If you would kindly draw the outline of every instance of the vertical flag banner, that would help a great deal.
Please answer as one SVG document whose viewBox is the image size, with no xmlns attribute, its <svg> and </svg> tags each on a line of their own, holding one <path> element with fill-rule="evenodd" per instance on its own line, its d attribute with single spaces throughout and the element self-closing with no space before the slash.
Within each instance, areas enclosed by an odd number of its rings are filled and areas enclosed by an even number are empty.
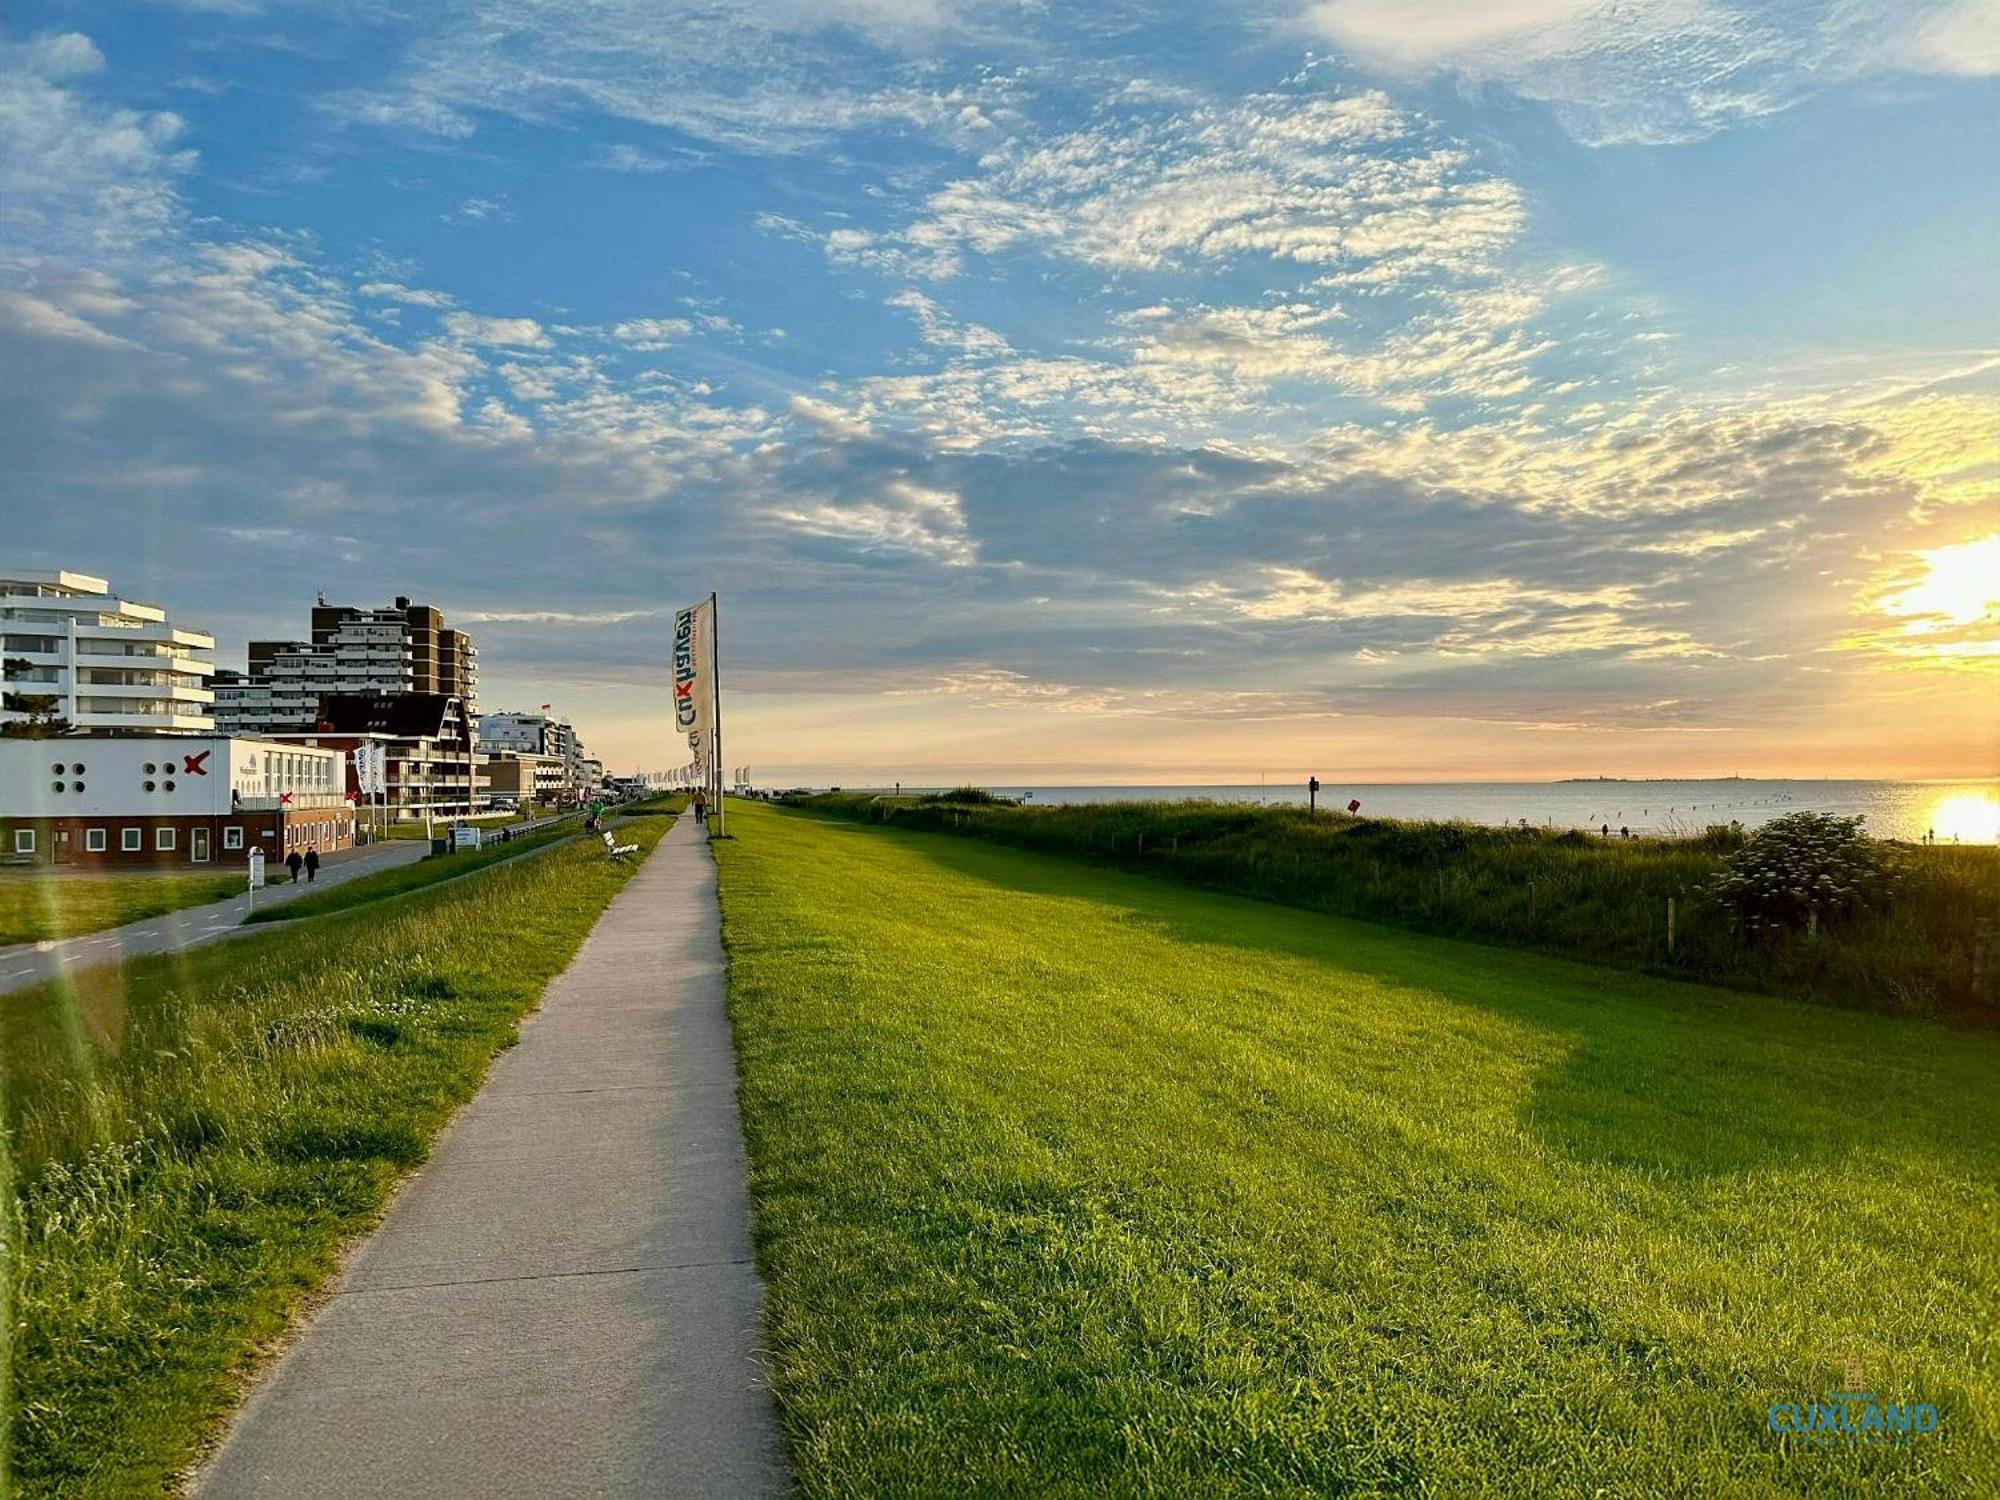
<svg viewBox="0 0 2000 1500">
<path fill-rule="evenodd" d="M 713 592 L 706 600 L 675 612 L 672 664 L 673 709 L 677 731 L 684 733 L 717 817 L 717 832 L 721 831 L 723 796 L 721 746 L 719 664 L 717 648 L 718 601 Z"/>
<path fill-rule="evenodd" d="M 714 601 L 710 600 L 677 611 L 675 618 L 672 667 L 675 727 L 686 736 L 697 763 L 706 762 L 708 731 L 712 728 L 715 662 L 714 639 Z"/>
</svg>

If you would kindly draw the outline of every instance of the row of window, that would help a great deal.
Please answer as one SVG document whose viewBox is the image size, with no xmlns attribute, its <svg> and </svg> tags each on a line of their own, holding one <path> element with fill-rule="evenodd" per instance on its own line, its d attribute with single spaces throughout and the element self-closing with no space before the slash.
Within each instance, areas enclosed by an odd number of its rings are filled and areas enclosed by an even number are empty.
<svg viewBox="0 0 2000 1500">
<path fill-rule="evenodd" d="M 37 830 L 17 827 L 14 831 L 14 852 L 18 855 L 31 855 L 37 852 Z M 136 827 L 125 827 L 120 830 L 120 850 L 127 853 L 144 852 L 144 829 Z M 103 853 L 108 851 L 108 830 L 101 827 L 85 829 L 85 851 L 89 853 Z M 154 829 L 154 848 L 156 852 L 174 852 L 177 848 L 177 830 L 169 826 Z M 241 851 L 244 847 L 244 829 L 238 825 L 223 828 L 223 849 Z"/>
</svg>

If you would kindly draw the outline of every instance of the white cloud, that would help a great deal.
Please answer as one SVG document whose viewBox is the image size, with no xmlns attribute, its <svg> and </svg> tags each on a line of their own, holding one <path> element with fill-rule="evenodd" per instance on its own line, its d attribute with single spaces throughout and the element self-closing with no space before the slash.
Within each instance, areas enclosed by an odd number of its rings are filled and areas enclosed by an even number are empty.
<svg viewBox="0 0 2000 1500">
<path fill-rule="evenodd" d="M 1395 0 L 1316 0 L 1302 11 L 1304 27 L 1366 62 L 1403 76 L 1441 69 L 1502 85 L 1551 105 L 1572 133 L 1589 144 L 1688 141 L 1784 109 L 1837 82 L 1896 70 L 1991 74 L 2000 55 L 1994 0 L 1628 0 L 1428 0 L 1419 6 Z"/>
<path fill-rule="evenodd" d="M 467 343 L 505 347 L 545 349 L 551 347 L 552 341 L 539 322 L 530 318 L 489 317 L 455 311 L 445 314 L 443 325 L 448 334 Z"/>
<path fill-rule="evenodd" d="M 453 609 L 452 618 L 468 624 L 525 624 L 559 626 L 596 626 L 620 624 L 635 620 L 659 617 L 664 612 L 657 608 L 587 611 L 496 609 Z"/>
</svg>

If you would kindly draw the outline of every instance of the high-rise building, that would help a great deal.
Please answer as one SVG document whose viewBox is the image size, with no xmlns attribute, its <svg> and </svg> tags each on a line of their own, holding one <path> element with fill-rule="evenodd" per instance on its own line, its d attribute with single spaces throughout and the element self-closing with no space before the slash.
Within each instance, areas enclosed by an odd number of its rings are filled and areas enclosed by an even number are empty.
<svg viewBox="0 0 2000 1500">
<path fill-rule="evenodd" d="M 384 695 L 413 692 L 456 698 L 468 718 L 477 712 L 477 650 L 465 632 L 445 628 L 440 611 L 399 596 L 391 608 L 373 609 L 326 605 L 323 598 L 312 609 L 309 641 L 250 641 L 246 673 L 221 672 L 216 681 L 216 720 L 231 733 L 304 733 L 319 724 L 321 701 L 333 695 Z"/>
<path fill-rule="evenodd" d="M 399 596 L 387 609 L 329 605 L 322 595 L 310 612 L 309 639 L 250 641 L 245 673 L 217 673 L 215 715 L 217 724 L 229 733 L 268 736 L 351 751 L 363 742 L 381 743 L 390 761 L 387 809 L 394 820 L 457 816 L 478 810 L 481 778 L 476 744 L 477 650 L 466 633 L 445 627 L 440 611 Z"/>
<path fill-rule="evenodd" d="M 0 696 L 0 723 L 62 725 L 92 733 L 211 733 L 216 726 L 211 711 L 212 635 L 173 625 L 159 606 L 118 598 L 104 579 L 73 572 L 10 570 L 0 574 L 0 655 L 4 655 L 4 696 Z"/>
<path fill-rule="evenodd" d="M 478 722 L 480 748 L 490 755 L 513 754 L 551 759 L 561 766 L 560 792 L 574 798 L 589 787 L 583 742 L 569 721 L 555 718 L 544 712 L 511 711 L 482 716 Z"/>
</svg>

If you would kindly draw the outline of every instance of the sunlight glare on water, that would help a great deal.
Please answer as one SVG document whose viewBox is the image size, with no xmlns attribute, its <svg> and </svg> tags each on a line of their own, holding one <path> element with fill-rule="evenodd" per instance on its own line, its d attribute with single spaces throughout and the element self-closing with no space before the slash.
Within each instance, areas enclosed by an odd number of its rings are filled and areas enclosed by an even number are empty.
<svg viewBox="0 0 2000 1500">
<path fill-rule="evenodd" d="M 1960 793 L 1943 798 L 1936 806 L 1929 824 L 1939 841 L 1969 843 L 2000 843 L 2000 800 L 1988 795 Z"/>
</svg>

